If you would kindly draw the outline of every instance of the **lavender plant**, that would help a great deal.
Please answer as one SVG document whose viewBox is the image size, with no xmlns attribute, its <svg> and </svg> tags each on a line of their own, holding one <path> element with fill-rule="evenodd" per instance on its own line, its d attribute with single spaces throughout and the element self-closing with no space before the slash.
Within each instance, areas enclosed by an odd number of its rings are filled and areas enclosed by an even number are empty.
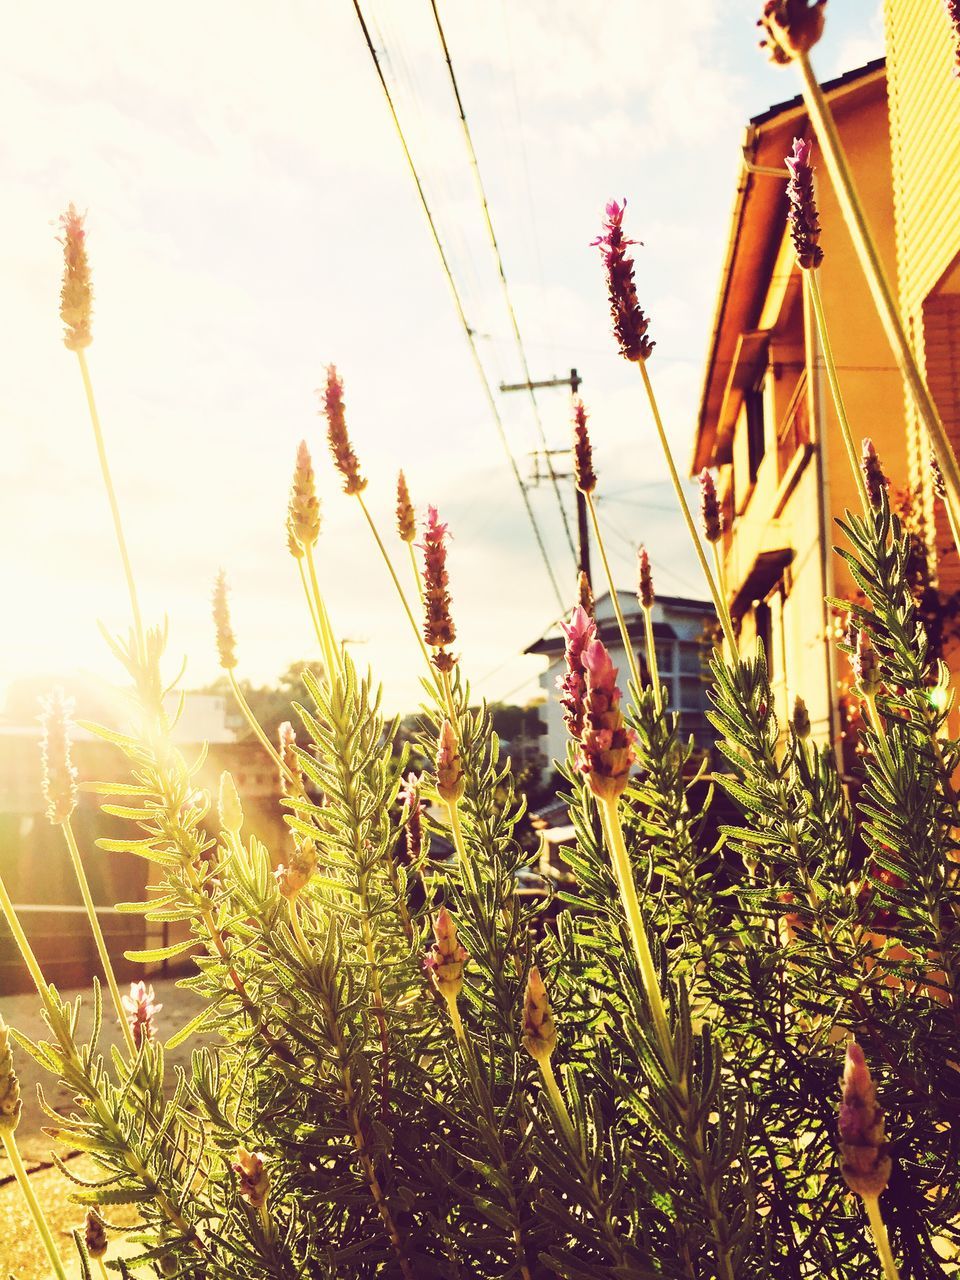
<svg viewBox="0 0 960 1280">
<path fill-rule="evenodd" d="M 611 202 L 601 238 L 615 336 L 624 358 L 639 365 L 652 415 L 718 616 L 722 642 L 713 655 L 711 699 L 719 763 L 713 769 L 683 737 L 657 672 L 650 559 L 641 548 L 637 570 L 649 676 L 644 681 L 619 610 L 630 680 L 625 701 L 582 580 L 569 620 L 560 697 L 571 741 L 561 768 L 575 841 L 567 856 L 577 884 L 555 904 L 520 900 L 517 875 L 531 860 L 516 836 L 524 805 L 485 706 L 475 704 L 457 654 L 445 522 L 428 506 L 421 535 L 404 473 L 396 481 L 396 532 L 413 564 L 409 599 L 366 497 L 368 486 L 347 428 L 343 382 L 331 365 L 322 398 L 333 462 L 376 542 L 425 666 L 416 776 L 376 683 L 338 639 L 318 574 L 321 522 L 310 449 L 299 446 L 285 530 L 322 659 L 273 744 L 257 723 L 235 676 L 239 656 L 223 575 L 214 588 L 215 643 L 240 709 L 274 765 L 287 838 L 281 855 L 249 832 L 236 782 L 224 773 L 215 803 L 172 739 L 177 714 L 164 673 L 167 630 L 143 626 L 84 353 L 92 340 L 90 275 L 82 218 L 65 216 L 64 342 L 77 353 L 134 612 L 130 637 L 110 639 L 139 718 L 135 734 L 98 729 L 126 763 L 129 781 L 85 784 L 128 830 L 100 847 L 151 864 L 147 901 L 119 905 L 181 932 L 172 945 L 127 954 L 137 963 L 179 958 L 203 1008 L 187 1027 L 162 1026 L 154 993 L 142 980 L 121 996 L 103 946 L 100 955 L 125 1042 L 107 1058 L 98 1049 L 104 1010 L 95 982 L 91 1038 L 78 1041 L 78 1010 L 47 984 L 0 880 L 0 904 L 42 1001 L 48 1038 L 18 1041 L 75 1099 L 69 1117 L 48 1109 L 57 1143 L 89 1154 L 98 1174 L 84 1181 L 55 1155 L 87 1222 L 75 1235 L 80 1272 L 246 1280 L 293 1277 L 614 1280 L 787 1280 L 951 1277 L 960 1271 L 960 1004 L 960 891 L 958 859 L 960 741 L 950 731 L 951 673 L 931 652 L 907 567 L 911 549 L 872 444 L 856 454 L 835 368 L 830 376 L 863 507 L 840 522 L 841 554 L 860 590 L 847 643 L 865 712 L 861 777 L 846 786 L 830 745 L 813 742 L 803 701 L 779 724 L 763 651 L 741 652 L 721 572 L 722 515 L 711 476 L 701 477 L 702 536 L 715 550 L 711 566 L 683 494 L 647 368 L 654 351 L 623 229 L 624 205 Z M 790 159 L 794 242 L 827 353 L 830 340 L 815 277 L 823 259 L 808 148 L 798 142 Z M 68 825 L 76 791 L 66 706 L 49 703 L 44 757 L 46 797 L 84 887 L 82 857 Z M 0 1022 L 0 1131 L 56 1275 L 66 1267 L 15 1150 L 20 1096 L 6 1030 Z M 778 60 L 804 59 L 822 29 L 823 4 L 767 3 L 763 20 Z M 575 406 L 574 455 L 611 589 L 586 410 Z M 709 838 L 713 785 L 723 789 L 740 815 Z M 117 1257 L 114 1205 L 135 1204 L 141 1219 Z M 204 1033 L 187 1071 L 168 1072 L 164 1050 Z"/>
</svg>

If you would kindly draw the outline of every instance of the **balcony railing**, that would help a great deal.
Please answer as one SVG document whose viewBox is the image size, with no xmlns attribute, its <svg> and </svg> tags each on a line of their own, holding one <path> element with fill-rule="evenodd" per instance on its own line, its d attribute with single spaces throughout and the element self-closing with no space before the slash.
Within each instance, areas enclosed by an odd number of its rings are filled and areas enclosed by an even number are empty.
<svg viewBox="0 0 960 1280">
<path fill-rule="evenodd" d="M 798 381 L 777 431 L 778 481 L 782 480 L 798 451 L 811 442 L 807 392 L 807 378 L 805 370 Z"/>
</svg>

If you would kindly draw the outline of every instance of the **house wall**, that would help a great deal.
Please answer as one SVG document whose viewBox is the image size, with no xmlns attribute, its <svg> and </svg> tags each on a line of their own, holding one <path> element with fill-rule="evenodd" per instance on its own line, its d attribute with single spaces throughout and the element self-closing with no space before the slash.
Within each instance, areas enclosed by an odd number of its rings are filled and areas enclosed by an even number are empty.
<svg viewBox="0 0 960 1280">
<path fill-rule="evenodd" d="M 760 282 L 757 329 L 770 334 L 763 384 L 765 447 L 754 485 L 749 482 L 748 409 L 741 403 L 733 434 L 731 465 L 721 469 L 721 489 L 733 490 L 727 508 L 735 517 L 724 541 L 726 586 L 732 600 L 740 595 L 742 649 L 746 652 L 755 643 L 761 613 L 768 628 L 773 704 L 783 724 L 798 693 L 807 704 L 814 735 L 825 741 L 836 734 L 836 680 L 846 661 L 833 646 L 834 619 L 824 597 L 851 594 L 855 588 L 846 566 L 831 550 L 840 539 L 834 520 L 860 504 L 827 380 L 806 286 L 785 227 L 769 280 Z M 825 257 L 818 275 L 827 323 L 851 429 L 858 447 L 862 437 L 872 437 L 895 488 L 907 483 L 907 454 L 901 383 L 831 185 L 815 147 L 813 154 Z M 838 126 L 884 259 L 893 270 L 895 250 L 886 100 L 882 81 L 840 100 L 835 107 Z M 760 578 L 756 567 L 764 556 L 770 561 L 779 551 L 789 562 L 780 577 Z"/>
<path fill-rule="evenodd" d="M 943 5 L 922 0 L 885 0 L 884 8 L 888 54 L 889 107 L 897 245 L 897 277 L 902 315 L 955 451 L 960 450 L 960 362 L 958 358 L 957 261 L 960 254 L 960 201 L 957 197 L 957 173 L 960 168 L 960 81 L 955 74 L 956 36 Z M 927 440 L 908 399 L 907 412 L 911 481 L 920 488 L 930 547 L 936 548 L 941 590 L 960 590 L 960 567 L 942 506 L 935 501 L 929 474 Z"/>
</svg>

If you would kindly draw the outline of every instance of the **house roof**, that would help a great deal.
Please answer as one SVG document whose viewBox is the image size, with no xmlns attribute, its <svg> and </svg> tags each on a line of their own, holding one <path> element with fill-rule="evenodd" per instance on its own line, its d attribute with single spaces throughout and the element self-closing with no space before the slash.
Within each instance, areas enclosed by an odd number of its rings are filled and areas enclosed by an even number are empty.
<svg viewBox="0 0 960 1280">
<path fill-rule="evenodd" d="M 595 611 L 598 616 L 598 631 L 601 641 L 620 644 L 619 625 L 610 603 L 610 593 L 606 592 L 595 599 Z M 664 610 L 706 616 L 713 613 L 713 605 L 709 601 L 656 594 L 654 612 Z M 634 593 L 619 589 L 617 593 L 629 636 L 640 639 L 644 636 L 644 622 L 642 612 Z M 544 634 L 524 649 L 523 654 L 554 656 L 562 652 L 565 645 L 565 637 L 558 623 L 553 623 Z M 654 637 L 665 639 L 676 638 L 677 632 L 669 621 L 662 618 L 653 621 Z"/>
<path fill-rule="evenodd" d="M 711 333 L 696 426 L 691 475 L 713 462 L 714 434 L 740 336 L 757 328 L 765 288 L 781 241 L 787 210 L 785 157 L 792 137 L 806 128 L 806 109 L 801 95 L 773 105 L 750 120 L 745 132 L 736 191 Z M 885 60 L 880 57 L 821 85 L 832 106 L 878 88 L 885 92 Z M 757 167 L 771 172 L 756 173 Z"/>
</svg>

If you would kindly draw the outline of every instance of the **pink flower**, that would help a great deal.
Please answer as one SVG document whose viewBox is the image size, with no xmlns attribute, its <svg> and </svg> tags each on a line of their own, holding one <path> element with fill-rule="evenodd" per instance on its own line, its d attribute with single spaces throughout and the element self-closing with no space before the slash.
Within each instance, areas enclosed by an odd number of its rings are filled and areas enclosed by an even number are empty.
<svg viewBox="0 0 960 1280">
<path fill-rule="evenodd" d="M 638 550 L 638 600 L 643 608 L 648 609 L 652 607 L 655 598 L 654 593 L 649 555 L 645 547 L 641 546 Z"/>
<path fill-rule="evenodd" d="M 64 344 L 69 350 L 79 351 L 91 344 L 92 287 L 85 240 L 84 218 L 71 203 L 60 219 L 62 235 L 59 239 L 63 248 L 64 270 L 61 292 L 60 316 L 64 326 Z"/>
<path fill-rule="evenodd" d="M 633 748 L 634 734 L 626 726 L 620 706 L 622 694 L 616 683 L 617 671 L 606 648 L 599 639 L 592 639 L 584 647 L 581 658 L 586 682 L 586 695 L 584 701 L 584 727 L 577 767 L 587 776 L 592 792 L 600 799 L 615 800 L 621 795 L 626 786 L 635 756 Z"/>
<path fill-rule="evenodd" d="M 455 641 L 456 633 L 450 610 L 449 580 L 446 568 L 448 525 L 440 521 L 436 507 L 428 506 L 422 542 L 416 545 L 424 552 L 423 579 L 425 615 L 423 631 L 426 644 L 435 650 L 433 661 L 440 671 L 450 671 L 455 664 L 456 658 L 444 651 Z"/>
<path fill-rule="evenodd" d="M 583 706 L 586 688 L 582 657 L 585 646 L 597 636 L 596 624 L 584 608 L 579 605 L 572 612 L 570 622 L 560 624 L 566 638 L 565 651 L 566 672 L 557 678 L 557 687 L 560 695 L 559 699 L 564 711 L 564 720 L 568 731 L 574 739 L 579 740 L 583 730 Z"/>
<path fill-rule="evenodd" d="M 328 442 L 335 465 L 342 475 L 344 492 L 350 495 L 361 494 L 367 485 L 367 481 L 361 474 L 358 460 L 350 441 L 345 420 L 345 411 L 342 380 L 339 376 L 335 365 L 331 364 L 326 368 L 327 377 L 323 394 L 323 409 L 328 425 Z"/>
<path fill-rule="evenodd" d="M 449 720 L 445 719 L 441 727 L 436 760 L 436 770 L 437 790 L 440 797 L 449 804 L 456 804 L 463 794 L 464 786 L 457 736 Z"/>
<path fill-rule="evenodd" d="M 637 362 L 649 358 L 655 344 L 647 335 L 649 320 L 640 308 L 635 285 L 633 260 L 625 251 L 627 246 L 638 243 L 623 236 L 622 221 L 626 205 L 625 199 L 622 204 L 612 200 L 606 204 L 603 233 L 590 243 L 600 248 L 606 272 L 612 324 L 621 354 L 629 361 Z"/>
<path fill-rule="evenodd" d="M 592 449 L 587 423 L 587 412 L 582 400 L 578 398 L 574 404 L 574 455 L 576 486 L 584 494 L 592 493 L 596 487 L 597 479 L 593 466 Z"/>
<path fill-rule="evenodd" d="M 238 1194 L 252 1209 L 259 1210 L 265 1205 L 270 1192 L 270 1178 L 266 1169 L 267 1157 L 261 1152 L 250 1152 L 242 1147 L 238 1147 L 231 1167 L 238 1177 Z"/>
<path fill-rule="evenodd" d="M 705 467 L 699 475 L 701 527 L 705 537 L 711 543 L 718 542 L 723 529 L 723 521 L 714 480 L 710 472 Z"/>
<path fill-rule="evenodd" d="M 120 997 L 127 1016 L 127 1021 L 132 1033 L 135 1047 L 139 1049 L 145 1040 L 151 1043 L 155 1041 L 157 1033 L 155 1015 L 163 1008 L 162 1004 L 156 1002 L 153 986 L 147 987 L 143 981 L 130 984 L 130 994 Z"/>
<path fill-rule="evenodd" d="M 792 154 L 784 159 L 792 178 L 787 185 L 789 204 L 788 212 L 791 237 L 799 266 L 803 269 L 817 268 L 823 260 L 823 251 L 818 242 L 821 229 L 814 193 L 812 167 L 810 163 L 811 142 L 795 137 Z"/>
</svg>

